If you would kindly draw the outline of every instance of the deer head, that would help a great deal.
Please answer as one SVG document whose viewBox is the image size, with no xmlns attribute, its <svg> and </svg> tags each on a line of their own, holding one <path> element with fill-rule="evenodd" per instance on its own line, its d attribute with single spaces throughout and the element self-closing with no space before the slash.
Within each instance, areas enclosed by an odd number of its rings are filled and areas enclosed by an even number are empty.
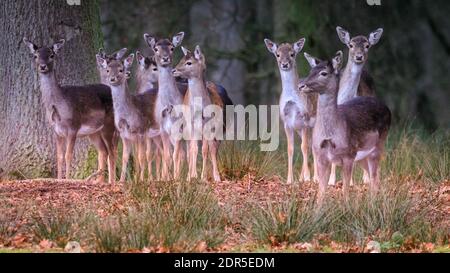
<svg viewBox="0 0 450 273">
<path fill-rule="evenodd" d="M 357 64 L 363 64 L 367 61 L 370 48 L 375 45 L 379 42 L 381 38 L 384 30 L 380 28 L 368 35 L 368 37 L 364 36 L 357 36 L 351 39 L 350 33 L 344 29 L 338 26 L 337 31 L 339 38 L 343 44 L 347 45 L 349 49 L 349 60 Z"/>
<path fill-rule="evenodd" d="M 175 77 L 180 77 L 189 79 L 190 78 L 197 78 L 201 77 L 204 73 L 206 69 L 206 61 L 204 56 L 201 50 L 200 46 L 197 45 L 195 49 L 194 53 L 192 53 L 187 49 L 183 47 L 182 48 L 184 56 L 180 61 L 176 67 L 172 72 Z"/>
<path fill-rule="evenodd" d="M 300 53 L 304 46 L 305 42 L 305 38 L 303 38 L 292 44 L 284 43 L 278 46 L 277 44 L 268 39 L 265 39 L 265 43 L 267 48 L 276 58 L 279 68 L 284 71 L 289 71 L 293 68 L 295 68 L 296 60 L 296 56 Z"/>
<path fill-rule="evenodd" d="M 130 71 L 134 60 L 134 54 L 130 54 L 129 56 L 122 61 L 120 60 L 112 60 L 108 62 L 107 60 L 100 57 L 98 57 L 98 61 L 106 72 L 107 80 L 108 84 L 112 86 L 119 86 L 124 84 L 128 79 L 127 75 L 127 71 Z"/>
<path fill-rule="evenodd" d="M 97 67 L 99 71 L 100 75 L 102 79 L 102 82 L 106 82 L 107 75 L 106 70 L 103 65 L 103 62 L 105 59 L 108 64 L 112 61 L 118 61 L 122 60 L 128 50 L 125 48 L 119 50 L 109 55 L 101 48 L 96 56 L 97 63 Z M 131 71 L 127 69 L 126 73 L 127 79 L 131 78 Z"/>
<path fill-rule="evenodd" d="M 337 94 L 339 83 L 339 76 L 343 61 L 343 51 L 338 51 L 335 57 L 330 61 L 320 61 L 314 57 L 315 62 L 318 62 L 311 70 L 307 78 L 299 83 L 299 91 L 307 94 L 312 93 L 326 94 L 326 93 L 338 95 Z"/>
<path fill-rule="evenodd" d="M 37 69 L 40 74 L 46 74 L 52 72 L 54 68 L 54 64 L 56 56 L 65 43 L 65 40 L 61 40 L 50 47 L 39 47 L 37 46 L 26 38 L 24 38 L 23 41 L 26 44 L 30 51 Z"/>
<path fill-rule="evenodd" d="M 154 59 L 158 66 L 164 67 L 168 67 L 172 64 L 172 60 L 173 54 L 175 48 L 181 45 L 184 37 L 184 32 L 177 33 L 172 39 L 160 39 L 158 40 L 154 37 L 148 34 L 144 34 L 144 39 L 147 43 L 154 53 Z"/>
<path fill-rule="evenodd" d="M 147 57 L 141 54 L 139 50 L 136 53 L 136 57 L 138 64 L 138 70 L 137 77 L 144 79 L 154 84 L 158 82 L 158 70 L 156 62 L 153 59 L 153 57 Z"/>
</svg>

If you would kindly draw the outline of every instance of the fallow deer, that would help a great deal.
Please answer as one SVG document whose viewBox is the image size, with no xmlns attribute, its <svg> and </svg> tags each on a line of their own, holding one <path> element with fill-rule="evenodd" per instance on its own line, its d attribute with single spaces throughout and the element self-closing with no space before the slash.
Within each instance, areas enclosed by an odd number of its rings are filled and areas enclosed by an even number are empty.
<svg viewBox="0 0 450 273">
<path fill-rule="evenodd" d="M 288 174 L 287 183 L 291 184 L 294 178 L 293 171 L 293 161 L 295 133 L 297 133 L 301 138 L 302 143 L 301 147 L 303 158 L 303 163 L 300 180 L 309 181 L 311 177 L 308 162 L 310 131 L 314 124 L 316 104 L 316 97 L 312 95 L 301 94 L 297 93 L 299 80 L 296 63 L 296 58 L 303 48 L 305 43 L 305 39 L 301 39 L 293 44 L 285 43 L 278 45 L 268 39 L 264 39 L 268 50 L 276 57 L 281 77 L 282 89 L 280 100 L 280 112 L 287 138 L 288 164 Z"/>
<path fill-rule="evenodd" d="M 42 96 L 42 100 L 46 111 L 46 115 L 56 135 L 57 157 L 57 173 L 58 179 L 63 179 L 63 165 L 65 160 L 65 175 L 66 179 L 70 178 L 70 171 L 74 147 L 77 137 L 88 136 L 98 151 L 98 174 L 100 174 L 100 181 L 104 181 L 103 173 L 105 169 L 105 161 L 108 161 L 109 182 L 113 183 L 115 180 L 114 134 L 115 136 L 114 117 L 111 92 L 108 86 L 104 85 L 66 86 L 59 85 L 55 74 L 55 67 L 56 57 L 66 41 L 62 40 L 49 47 L 39 47 L 24 37 L 23 41 L 29 49 L 34 59 L 34 63 L 39 73 L 40 85 Z"/>
<path fill-rule="evenodd" d="M 338 106 L 338 98 L 340 75 L 343 59 L 343 54 L 340 50 L 331 61 L 321 62 L 314 66 L 306 79 L 299 84 L 299 92 L 308 94 L 315 93 L 319 94 L 318 102 L 317 117 L 313 133 L 313 150 L 317 160 L 317 164 L 319 180 L 319 195 L 318 202 L 322 203 L 325 194 L 330 173 L 331 164 L 343 165 L 344 197 L 348 199 L 350 181 L 354 162 L 365 159 L 368 163 L 367 170 L 370 176 L 370 186 L 372 192 L 376 192 L 379 187 L 380 179 L 379 174 L 380 162 L 391 123 L 391 113 L 387 106 L 374 97 L 358 97 Z"/>
<path fill-rule="evenodd" d="M 193 53 L 182 46 L 184 56 L 180 61 L 173 71 L 174 76 L 188 79 L 188 89 L 184 98 L 184 105 L 190 107 L 191 116 L 195 118 L 196 114 L 201 115 L 201 121 L 200 128 L 196 128 L 194 120 L 189 120 L 192 124 L 188 127 L 192 129 L 190 135 L 190 139 L 188 153 L 189 170 L 188 179 L 197 178 L 197 169 L 198 141 L 193 135 L 193 131 L 197 129 L 201 131 L 200 134 L 202 137 L 202 151 L 203 165 L 200 179 L 205 180 L 207 177 L 207 169 L 208 151 L 209 151 L 213 168 L 213 177 L 215 182 L 220 182 L 221 180 L 218 168 L 217 159 L 217 155 L 220 142 L 216 139 L 205 139 L 203 135 L 203 129 L 204 123 L 210 121 L 206 119 L 203 111 L 205 107 L 213 104 L 223 109 L 227 102 L 221 98 L 218 90 L 213 83 L 208 83 L 205 81 L 206 59 L 198 45 Z M 221 127 L 224 128 L 223 118 L 219 121 L 215 122 L 213 131 Z M 200 101 L 202 105 L 197 105 Z M 195 112 L 200 110 L 200 113 Z"/>
<path fill-rule="evenodd" d="M 136 51 L 136 58 L 138 63 L 138 67 L 136 71 L 136 94 L 142 94 L 146 92 L 152 92 L 157 94 L 158 82 L 158 69 L 156 63 L 153 59 L 153 57 L 147 57 L 140 53 L 140 51 Z M 146 156 L 147 160 L 148 170 L 149 179 L 152 180 L 152 162 L 155 161 L 156 165 L 156 176 L 157 180 L 161 180 L 161 170 L 162 148 L 162 144 L 161 135 L 154 136 L 156 137 L 146 139 Z"/>
<path fill-rule="evenodd" d="M 178 105 L 182 105 L 183 101 L 183 96 L 178 87 L 175 79 L 172 73 L 172 62 L 174 49 L 182 44 L 184 36 L 184 32 L 180 32 L 170 39 L 158 39 L 148 34 L 144 34 L 144 39 L 155 54 L 154 59 L 157 65 L 158 73 L 158 89 L 154 112 L 155 121 L 160 125 L 160 130 L 163 146 L 163 158 L 162 179 L 169 180 L 170 153 L 170 149 L 173 144 L 173 168 L 174 174 L 173 176 L 176 180 L 180 175 L 182 159 L 182 152 L 181 140 L 173 137 L 171 133 L 171 128 L 177 120 L 171 116 L 164 114 L 168 108 Z"/>
<path fill-rule="evenodd" d="M 348 47 L 349 51 L 347 64 L 342 73 L 339 85 L 338 104 L 342 104 L 358 96 L 375 96 L 375 91 L 372 77 L 368 73 L 364 68 L 365 65 L 368 59 L 368 54 L 370 49 L 379 42 L 383 33 L 383 29 L 378 29 L 370 34 L 368 37 L 362 36 L 351 37 L 348 31 L 340 27 L 337 27 L 337 31 L 340 41 Z M 336 167 L 333 163 L 329 183 L 331 185 L 335 185 L 336 179 Z M 316 60 L 307 54 L 304 54 L 311 66 L 316 65 Z M 370 183 L 369 175 L 365 170 L 367 167 L 364 168 L 364 183 Z M 363 161 L 359 163 L 367 166 L 367 161 Z M 353 178 L 349 184 L 353 185 Z"/>
<path fill-rule="evenodd" d="M 145 165 L 145 139 L 154 137 L 159 134 L 158 126 L 153 117 L 154 104 L 156 99 L 156 93 L 152 92 L 145 92 L 141 94 L 131 94 L 127 81 L 127 71 L 130 71 L 134 58 L 134 54 L 130 54 L 124 61 L 112 60 L 109 62 L 105 59 L 99 58 L 99 61 L 107 72 L 108 82 L 111 89 L 113 101 L 115 126 L 119 132 L 123 144 L 122 167 L 120 181 L 125 183 L 126 175 L 126 171 L 133 144 L 137 147 L 138 172 L 140 181 L 144 179 Z"/>
</svg>

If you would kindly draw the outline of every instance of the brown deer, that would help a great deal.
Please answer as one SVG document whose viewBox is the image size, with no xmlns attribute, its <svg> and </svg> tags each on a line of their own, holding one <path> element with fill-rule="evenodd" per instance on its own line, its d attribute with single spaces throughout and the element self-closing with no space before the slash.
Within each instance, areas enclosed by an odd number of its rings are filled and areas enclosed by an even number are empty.
<svg viewBox="0 0 450 273">
<path fill-rule="evenodd" d="M 112 60 L 108 63 L 106 59 L 100 60 L 107 73 L 108 81 L 112 94 L 114 110 L 115 125 L 119 133 L 123 143 L 122 166 L 120 181 L 125 183 L 126 177 L 126 171 L 130 154 L 134 144 L 137 149 L 138 171 L 140 181 L 144 180 L 145 164 L 145 143 L 146 139 L 154 137 L 159 134 L 158 126 L 153 117 L 153 113 L 156 97 L 156 93 L 151 91 L 140 94 L 131 94 L 127 82 L 128 78 L 127 73 L 131 69 L 134 59 L 133 53 L 122 61 Z"/>
<path fill-rule="evenodd" d="M 337 31 L 340 41 L 348 47 L 349 51 L 347 64 L 343 71 L 339 85 L 338 104 L 342 104 L 358 96 L 375 96 L 375 90 L 373 80 L 364 67 L 368 59 L 369 50 L 379 42 L 383 33 L 383 29 L 380 28 L 373 32 L 367 37 L 361 35 L 351 38 L 350 33 L 344 29 L 338 26 Z M 336 167 L 333 163 L 329 183 L 331 185 L 335 185 L 336 181 Z M 367 168 L 367 161 L 363 161 L 359 163 L 366 165 L 364 169 L 364 180 L 365 184 L 370 182 L 369 174 L 365 170 Z M 305 52 L 305 57 L 312 66 L 316 65 L 316 60 Z M 351 179 L 350 185 L 353 185 L 353 179 Z"/>
<path fill-rule="evenodd" d="M 280 112 L 287 138 L 288 162 L 288 174 L 287 183 L 291 184 L 294 178 L 293 171 L 293 163 L 295 132 L 301 137 L 302 144 L 301 147 L 303 158 L 303 163 L 300 180 L 309 181 L 311 177 L 308 162 L 310 135 L 310 131 L 314 124 L 316 104 L 316 96 L 297 92 L 299 80 L 296 63 L 296 58 L 303 48 L 306 40 L 303 38 L 293 44 L 285 43 L 278 45 L 268 39 L 264 39 L 267 48 L 276 58 L 278 64 L 282 85 L 282 90 L 280 100 Z"/>
<path fill-rule="evenodd" d="M 140 51 L 136 51 L 136 58 L 138 63 L 138 67 L 136 71 L 136 81 L 137 85 L 136 94 L 142 94 L 146 92 L 150 92 L 157 93 L 158 83 L 158 69 L 156 63 L 152 57 L 147 57 L 140 53 Z M 152 162 L 155 161 L 156 165 L 156 179 L 159 180 L 161 179 L 161 170 L 162 148 L 162 143 L 161 136 L 159 135 L 152 138 L 146 138 L 146 156 L 147 160 L 149 180 L 153 180 L 152 169 Z"/>
<path fill-rule="evenodd" d="M 207 83 L 205 80 L 206 60 L 199 46 L 196 46 L 194 54 L 182 46 L 184 56 L 173 71 L 174 76 L 188 79 L 188 89 L 184 98 L 184 105 L 189 106 L 191 115 L 201 114 L 202 120 L 201 128 L 196 128 L 202 131 L 205 123 L 212 119 L 205 118 L 204 108 L 211 105 L 215 105 L 222 108 L 222 113 L 226 102 L 221 97 L 218 90 L 213 83 Z M 207 168 L 208 152 L 210 153 L 213 170 L 213 177 L 215 182 L 220 182 L 221 180 L 218 168 L 217 159 L 217 155 L 220 142 L 216 139 L 205 139 L 203 133 L 200 132 L 202 139 L 202 152 L 203 164 L 201 178 L 203 180 L 207 179 Z M 198 146 L 199 140 L 192 136 L 195 134 L 192 131 L 196 129 L 194 120 L 189 120 L 192 124 L 189 128 L 193 128 L 190 133 L 189 151 L 188 154 L 189 170 L 188 179 L 197 178 L 197 168 Z M 214 122 L 214 131 L 221 127 L 224 128 L 223 118 L 217 121 L 219 122 Z M 202 103 L 196 110 L 197 103 Z M 197 109 L 202 113 L 196 113 Z"/>
<path fill-rule="evenodd" d="M 105 161 L 108 160 L 109 183 L 115 182 L 115 151 L 114 138 L 115 132 L 113 107 L 112 102 L 111 91 L 107 85 L 63 86 L 59 85 L 55 75 L 55 64 L 57 55 L 66 41 L 62 40 L 49 47 L 39 47 L 24 37 L 23 41 L 27 46 L 31 53 L 39 75 L 42 100 L 46 111 L 46 115 L 56 135 L 57 157 L 57 173 L 58 179 L 63 179 L 63 165 L 65 160 L 65 175 L 66 179 L 70 178 L 70 171 L 74 147 L 77 137 L 81 137 L 88 136 L 98 151 L 98 174 L 100 174 L 99 182 L 102 182 L 104 178 L 103 173 L 105 169 Z"/>
<path fill-rule="evenodd" d="M 368 163 L 367 170 L 370 176 L 370 186 L 372 192 L 378 191 L 380 180 L 379 174 L 380 162 L 391 123 L 391 112 L 385 104 L 372 97 L 358 97 L 338 106 L 338 98 L 340 75 L 343 59 L 343 54 L 340 50 L 331 61 L 321 62 L 314 66 L 306 79 L 299 84 L 300 93 L 315 93 L 319 94 L 318 102 L 317 117 L 313 133 L 313 150 L 317 160 L 317 164 L 319 180 L 319 195 L 318 202 L 322 203 L 325 194 L 330 173 L 331 164 L 341 165 L 343 167 L 344 197 L 348 199 L 349 186 L 354 162 L 366 159 Z"/>
<path fill-rule="evenodd" d="M 156 121 L 159 125 L 163 146 L 163 156 L 162 179 L 169 180 L 169 166 L 171 165 L 170 154 L 170 149 L 173 145 L 173 178 L 178 179 L 180 174 L 183 154 L 183 150 L 181 144 L 181 140 L 173 137 L 171 133 L 171 128 L 179 118 L 174 119 L 172 116 L 164 114 L 168 108 L 178 105 L 182 105 L 183 101 L 183 96 L 172 73 L 172 69 L 173 53 L 175 48 L 181 45 L 184 37 L 184 32 L 180 32 L 170 39 L 158 39 L 148 34 L 144 34 L 144 39 L 155 54 L 154 59 L 157 65 L 158 73 L 158 88 L 157 97 L 154 110 L 154 116 Z"/>
</svg>

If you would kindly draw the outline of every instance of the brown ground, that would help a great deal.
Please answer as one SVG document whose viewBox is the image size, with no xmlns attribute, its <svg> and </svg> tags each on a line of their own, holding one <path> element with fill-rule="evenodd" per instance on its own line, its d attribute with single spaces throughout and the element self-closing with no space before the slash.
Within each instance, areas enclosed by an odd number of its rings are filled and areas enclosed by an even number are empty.
<svg viewBox="0 0 450 273">
<path fill-rule="evenodd" d="M 35 180 L 23 181 L 1 182 L 0 187 L 0 220 L 9 215 L 24 215 L 15 224 L 17 228 L 26 223 L 26 219 L 30 217 L 29 212 L 43 210 L 50 208 L 59 207 L 66 209 L 76 208 L 78 212 L 83 209 L 96 211 L 98 215 L 104 216 L 125 210 L 132 202 L 127 196 L 125 186 L 120 184 L 112 186 L 107 184 L 96 184 L 78 181 Z M 306 199 L 314 195 L 316 186 L 312 184 L 304 184 L 289 186 L 282 183 L 276 177 L 271 180 L 250 183 L 251 179 L 245 179 L 239 182 L 226 181 L 215 185 L 215 192 L 221 205 L 231 208 L 231 215 L 250 206 L 249 201 L 254 202 L 276 201 L 285 200 L 288 195 L 294 193 L 301 198 Z M 450 181 L 446 181 L 438 188 L 431 191 L 417 184 L 411 186 L 411 193 L 419 195 L 423 200 L 438 198 L 439 202 L 433 209 L 432 219 L 450 227 Z M 216 251 L 230 251 L 241 245 L 248 243 L 248 238 L 239 231 L 243 228 L 237 223 L 233 223 L 227 229 L 227 237 L 225 245 Z M 33 239 L 31 234 L 18 234 L 2 247 L 22 248 L 28 248 L 33 246 Z M 334 187 L 330 192 L 334 195 L 340 192 Z M 357 191 L 365 191 L 364 187 L 358 187 Z M 304 248 L 304 244 L 299 244 L 299 249 Z"/>
</svg>

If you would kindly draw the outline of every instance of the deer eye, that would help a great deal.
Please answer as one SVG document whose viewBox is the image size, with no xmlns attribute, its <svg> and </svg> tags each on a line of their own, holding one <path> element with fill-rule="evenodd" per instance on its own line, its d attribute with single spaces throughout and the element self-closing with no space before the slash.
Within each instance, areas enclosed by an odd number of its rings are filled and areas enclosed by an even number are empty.
<svg viewBox="0 0 450 273">
<path fill-rule="evenodd" d="M 276 57 L 279 58 L 280 56 L 280 54 L 276 54 Z"/>
<path fill-rule="evenodd" d="M 36 59 L 39 57 L 36 55 L 33 56 L 35 60 Z"/>
<path fill-rule="evenodd" d="M 355 47 L 353 46 L 355 45 L 351 44 L 348 46 L 352 49 Z"/>
<path fill-rule="evenodd" d="M 324 71 L 319 74 L 324 77 L 328 76 L 328 72 Z"/>
<path fill-rule="evenodd" d="M 192 64 L 192 62 L 187 62 L 186 64 L 187 66 L 191 66 Z"/>
<path fill-rule="evenodd" d="M 54 57 L 54 54 L 53 54 L 48 57 L 51 59 L 55 58 Z"/>
<path fill-rule="evenodd" d="M 110 73 L 110 70 L 109 69 L 105 72 Z"/>
<path fill-rule="evenodd" d="M 121 69 L 120 68 L 119 73 L 123 73 L 123 69 Z"/>
<path fill-rule="evenodd" d="M 291 53 L 291 54 L 292 59 L 295 55 L 294 53 Z"/>
<path fill-rule="evenodd" d="M 368 49 L 370 48 L 370 45 L 366 45 L 365 48 Z"/>
<path fill-rule="evenodd" d="M 157 69 L 158 68 L 153 68 L 153 72 L 154 70 L 156 73 Z"/>
<path fill-rule="evenodd" d="M 174 48 L 169 49 L 173 52 L 174 50 Z"/>
<path fill-rule="evenodd" d="M 154 50 L 156 52 L 158 52 L 158 48 L 155 47 Z"/>
</svg>

